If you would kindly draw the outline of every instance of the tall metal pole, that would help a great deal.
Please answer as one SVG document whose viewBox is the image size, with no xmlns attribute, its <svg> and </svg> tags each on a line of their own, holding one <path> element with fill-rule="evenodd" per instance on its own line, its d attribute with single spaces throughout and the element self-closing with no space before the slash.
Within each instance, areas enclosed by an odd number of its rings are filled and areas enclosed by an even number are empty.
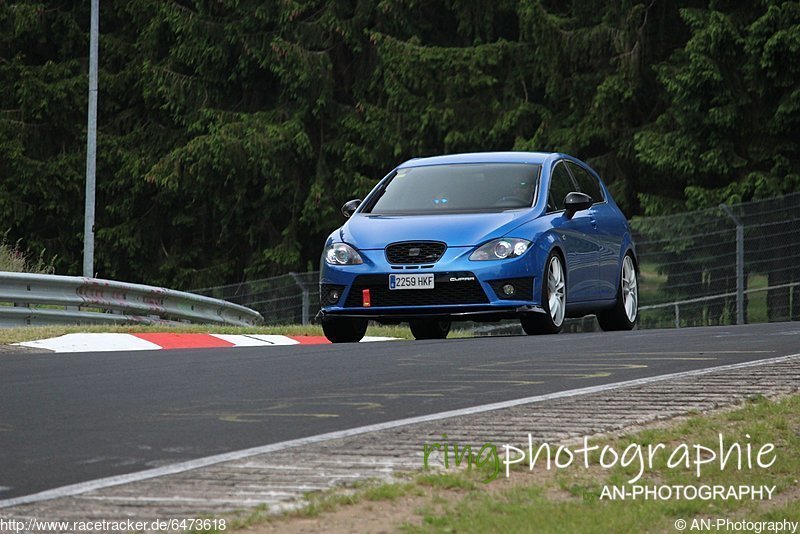
<svg viewBox="0 0 800 534">
<path fill-rule="evenodd" d="M 96 166 L 96 141 L 97 119 L 98 83 L 99 0 L 91 0 L 89 76 L 87 136 L 86 184 L 85 207 L 84 242 L 83 277 L 94 277 L 94 236 L 95 214 Z"/>
<path fill-rule="evenodd" d="M 730 219 L 732 219 L 736 226 L 736 273 L 737 301 L 737 324 L 744 324 L 744 243 L 743 224 L 741 220 L 737 217 L 729 206 L 723 203 L 719 205 L 726 213 Z"/>
</svg>

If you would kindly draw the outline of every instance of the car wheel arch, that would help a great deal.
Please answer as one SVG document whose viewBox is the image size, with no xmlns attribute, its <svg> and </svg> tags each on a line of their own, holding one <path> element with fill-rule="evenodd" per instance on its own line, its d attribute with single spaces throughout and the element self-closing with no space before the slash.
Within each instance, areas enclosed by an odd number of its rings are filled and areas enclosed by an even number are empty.
<svg viewBox="0 0 800 534">
<path fill-rule="evenodd" d="M 562 265 L 566 288 L 569 284 L 569 272 L 566 260 L 566 253 L 557 241 L 552 237 L 543 243 L 544 246 L 537 247 L 540 252 L 537 256 L 537 261 L 541 261 L 540 267 L 537 265 L 534 272 L 539 273 L 543 279 L 546 275 L 548 259 L 555 253 L 559 258 Z M 536 287 L 541 287 L 542 280 L 536 283 Z M 540 302 L 542 297 L 540 289 L 538 295 Z M 568 301 L 566 306 L 569 306 Z"/>
<path fill-rule="evenodd" d="M 566 260 L 566 255 L 562 248 L 558 245 L 553 245 L 547 255 L 548 259 L 552 253 L 556 253 L 559 257 L 559 258 L 562 263 L 564 271 L 565 283 L 568 283 L 568 268 Z"/>
<path fill-rule="evenodd" d="M 561 247 L 555 244 L 551 249 L 547 257 L 554 253 L 558 255 L 563 267 L 562 266 L 563 271 L 565 290 L 564 288 L 565 298 L 565 303 L 566 311 L 570 310 L 569 309 L 569 299 L 566 298 L 568 294 L 569 286 L 569 271 L 565 253 Z M 547 267 L 545 264 L 545 270 Z"/>
<path fill-rule="evenodd" d="M 623 261 L 626 256 L 630 255 L 632 259 L 637 276 L 641 275 L 640 274 L 640 267 L 637 255 L 630 241 L 626 246 L 622 248 L 623 251 L 619 258 L 619 266 L 621 271 Z"/>
<path fill-rule="evenodd" d="M 622 274 L 623 263 L 626 256 L 630 256 L 633 262 L 634 268 L 637 278 L 640 276 L 640 268 L 638 258 L 632 242 L 629 238 L 628 238 L 621 248 L 621 253 L 618 259 L 618 267 L 615 285 L 615 287 L 619 285 Z"/>
</svg>

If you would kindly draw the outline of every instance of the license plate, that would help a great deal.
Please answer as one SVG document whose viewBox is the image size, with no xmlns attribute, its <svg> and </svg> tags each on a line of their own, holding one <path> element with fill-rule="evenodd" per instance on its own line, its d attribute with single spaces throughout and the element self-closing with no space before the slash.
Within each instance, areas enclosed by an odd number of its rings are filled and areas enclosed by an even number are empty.
<svg viewBox="0 0 800 534">
<path fill-rule="evenodd" d="M 427 274 L 389 274 L 389 289 L 392 290 L 419 289 L 434 289 L 434 273 L 429 273 Z"/>
</svg>

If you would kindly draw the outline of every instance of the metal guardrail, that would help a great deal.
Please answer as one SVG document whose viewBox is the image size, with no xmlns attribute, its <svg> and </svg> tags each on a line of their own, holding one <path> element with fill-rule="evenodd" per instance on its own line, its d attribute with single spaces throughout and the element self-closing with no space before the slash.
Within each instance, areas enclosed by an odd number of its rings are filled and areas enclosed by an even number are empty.
<svg viewBox="0 0 800 534">
<path fill-rule="evenodd" d="M 682 328 L 680 306 L 706 303 L 711 301 L 740 296 L 738 291 L 669 302 L 640 306 L 639 312 L 662 309 L 672 309 L 674 316 L 674 328 Z M 507 320 L 500 323 L 488 325 L 478 325 L 471 329 L 474 335 L 483 336 L 513 335 L 522 333 L 521 326 L 515 320 Z M 565 320 L 564 331 L 572 332 L 599 331 L 599 325 L 595 324 L 592 316 L 569 319 Z M 800 287 L 800 281 L 778 285 L 742 290 L 741 295 L 746 295 L 773 290 Z M 637 328 L 642 327 L 641 322 Z"/>
<path fill-rule="evenodd" d="M 12 326 L 54 324 L 136 323 L 141 324 L 177 324 L 183 322 L 248 326 L 262 323 L 263 319 L 259 313 L 247 307 L 213 298 L 164 288 L 93 278 L 6 272 L 0 272 L 0 305 L 0 326 Z"/>
<path fill-rule="evenodd" d="M 673 308 L 675 320 L 675 328 L 681 328 L 680 307 L 682 305 L 702 303 L 714 300 L 733 297 L 735 296 L 739 299 L 743 300 L 743 296 L 748 294 L 786 288 L 792 288 L 800 286 L 800 282 L 796 282 L 778 285 L 744 290 L 738 290 L 735 292 L 731 292 L 671 302 L 642 306 L 638 310 L 643 311 L 665 308 Z M 740 303 L 737 307 L 737 315 L 740 317 L 736 324 L 743 324 L 741 317 L 742 313 L 741 308 L 743 307 Z"/>
</svg>

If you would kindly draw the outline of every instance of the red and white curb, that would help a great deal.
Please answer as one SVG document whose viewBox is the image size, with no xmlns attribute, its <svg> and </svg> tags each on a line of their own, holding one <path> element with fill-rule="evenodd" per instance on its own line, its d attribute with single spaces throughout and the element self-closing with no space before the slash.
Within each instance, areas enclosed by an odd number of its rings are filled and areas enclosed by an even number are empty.
<svg viewBox="0 0 800 534">
<path fill-rule="evenodd" d="M 47 339 L 17 343 L 14 345 L 43 349 L 55 352 L 95 352 L 118 351 L 158 350 L 167 349 L 206 348 L 251 347 L 282 345 L 305 345 L 330 343 L 324 336 L 294 336 L 254 334 L 250 335 L 208 334 L 190 333 L 75 333 Z M 365 336 L 361 342 L 390 341 L 398 338 Z"/>
</svg>

